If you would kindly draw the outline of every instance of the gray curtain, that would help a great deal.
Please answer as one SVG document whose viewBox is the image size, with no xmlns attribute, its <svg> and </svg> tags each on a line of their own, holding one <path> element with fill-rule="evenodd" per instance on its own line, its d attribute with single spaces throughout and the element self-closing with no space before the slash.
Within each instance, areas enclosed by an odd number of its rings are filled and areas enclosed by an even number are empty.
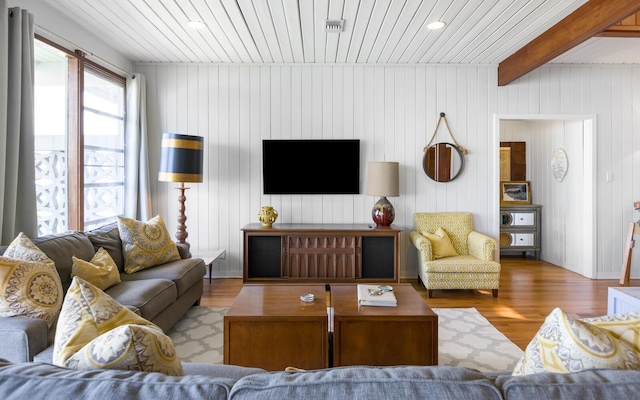
<svg viewBox="0 0 640 400">
<path fill-rule="evenodd" d="M 126 217 L 147 221 L 152 218 L 149 174 L 146 108 L 146 84 L 144 75 L 137 73 L 127 79 L 127 98 L 125 163 L 126 167 L 125 182 L 125 208 L 124 213 Z"/>
<path fill-rule="evenodd" d="M 33 15 L 17 7 L 9 9 L 7 0 L 0 0 L 0 189 L 1 193 L 0 208 L 1 244 L 9 244 L 21 230 L 29 237 L 37 237 L 37 211 L 35 181 L 34 150 L 34 22 Z"/>
</svg>

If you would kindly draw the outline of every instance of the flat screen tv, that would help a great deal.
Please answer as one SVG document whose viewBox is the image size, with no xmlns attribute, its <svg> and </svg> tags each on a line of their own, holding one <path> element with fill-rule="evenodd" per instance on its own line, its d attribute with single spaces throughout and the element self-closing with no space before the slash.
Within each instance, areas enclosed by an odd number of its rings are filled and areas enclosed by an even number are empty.
<svg viewBox="0 0 640 400">
<path fill-rule="evenodd" d="M 360 141 L 348 139 L 333 139 L 329 140 L 263 140 L 263 178 L 264 194 L 359 194 L 360 178 Z"/>
</svg>

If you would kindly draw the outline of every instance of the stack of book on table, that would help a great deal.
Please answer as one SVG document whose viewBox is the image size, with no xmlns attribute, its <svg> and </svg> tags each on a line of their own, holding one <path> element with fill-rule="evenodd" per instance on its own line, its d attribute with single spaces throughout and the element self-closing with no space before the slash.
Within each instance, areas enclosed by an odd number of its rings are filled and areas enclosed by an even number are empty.
<svg viewBox="0 0 640 400">
<path fill-rule="evenodd" d="M 370 306 L 389 306 L 393 307 L 397 306 L 397 301 L 395 296 L 391 287 L 384 285 L 382 286 L 376 285 L 357 284 L 358 302 L 359 305 Z"/>
</svg>

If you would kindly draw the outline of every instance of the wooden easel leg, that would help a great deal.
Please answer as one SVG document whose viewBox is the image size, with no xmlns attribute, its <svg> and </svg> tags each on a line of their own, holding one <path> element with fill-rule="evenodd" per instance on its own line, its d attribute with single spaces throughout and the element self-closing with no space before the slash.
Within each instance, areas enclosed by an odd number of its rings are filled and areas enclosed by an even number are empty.
<svg viewBox="0 0 640 400">
<path fill-rule="evenodd" d="M 636 233 L 637 227 L 636 222 L 631 222 L 629 225 L 628 235 L 627 238 L 625 252 L 623 258 L 623 262 L 620 281 L 619 284 L 622 286 L 628 286 L 630 277 L 631 259 L 632 254 L 632 250 L 635 244 L 634 233 Z"/>
</svg>

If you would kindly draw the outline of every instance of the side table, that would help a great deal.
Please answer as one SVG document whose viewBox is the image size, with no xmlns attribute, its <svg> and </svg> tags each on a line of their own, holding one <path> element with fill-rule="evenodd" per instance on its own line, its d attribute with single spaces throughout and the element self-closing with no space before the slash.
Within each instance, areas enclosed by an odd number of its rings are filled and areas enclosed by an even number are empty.
<svg viewBox="0 0 640 400">
<path fill-rule="evenodd" d="M 209 283 L 211 283 L 212 277 L 212 269 L 214 262 L 220 259 L 224 259 L 226 255 L 226 250 L 222 249 L 217 250 L 213 250 L 194 253 L 193 252 L 192 257 L 202 258 L 206 266 L 208 266 L 209 278 Z"/>
<path fill-rule="evenodd" d="M 608 310 L 607 314 L 610 315 L 634 311 L 640 311 L 640 287 L 608 287 Z"/>
</svg>

